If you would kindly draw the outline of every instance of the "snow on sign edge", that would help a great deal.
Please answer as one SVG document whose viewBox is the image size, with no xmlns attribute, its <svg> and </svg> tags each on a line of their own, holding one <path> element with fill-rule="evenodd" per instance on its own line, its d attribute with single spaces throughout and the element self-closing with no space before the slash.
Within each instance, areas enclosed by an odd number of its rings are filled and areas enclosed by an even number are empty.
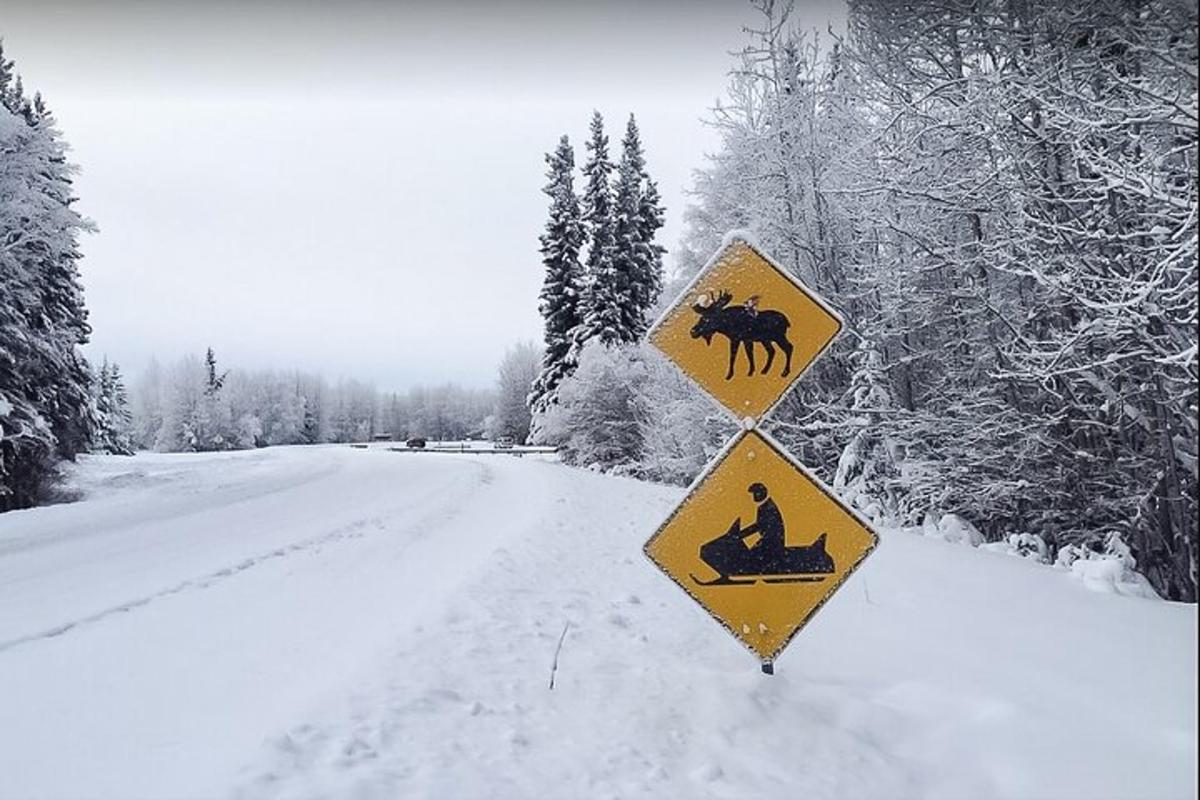
<svg viewBox="0 0 1200 800">
<path fill-rule="evenodd" d="M 654 339 L 656 333 L 686 300 L 700 282 L 715 268 L 727 251 L 739 244 L 746 246 L 772 269 L 831 317 L 836 322 L 837 328 L 833 335 L 812 357 L 804 368 L 799 370 L 775 400 L 755 418 L 756 423 L 768 418 L 786 397 L 793 391 L 802 379 L 824 355 L 847 327 L 842 314 L 760 248 L 754 236 L 747 231 L 736 230 L 728 233 L 723 237 L 721 246 L 666 307 L 645 333 L 645 341 L 665 356 L 668 362 L 694 385 L 740 427 L 746 418 L 729 407 L 701 384 L 672 357 L 655 344 Z"/>
<path fill-rule="evenodd" d="M 709 616 L 717 622 L 756 658 L 765 663 L 776 661 L 795 637 L 809 623 L 878 546 L 880 538 L 873 525 L 839 498 L 833 490 L 803 464 L 796 459 L 774 438 L 759 428 L 741 430 L 719 451 L 687 488 L 683 498 L 676 505 L 643 546 L 643 553 L 652 564 L 678 586 Z M 671 523 L 699 488 L 726 459 L 738 444 L 750 435 L 756 435 L 777 455 L 807 478 L 816 488 L 867 532 L 871 542 L 835 583 L 829 584 L 824 596 L 800 619 L 796 626 L 770 654 L 762 654 L 753 649 L 730 624 L 715 613 L 682 581 L 678 579 L 653 557 L 650 551 L 651 546 Z"/>
</svg>

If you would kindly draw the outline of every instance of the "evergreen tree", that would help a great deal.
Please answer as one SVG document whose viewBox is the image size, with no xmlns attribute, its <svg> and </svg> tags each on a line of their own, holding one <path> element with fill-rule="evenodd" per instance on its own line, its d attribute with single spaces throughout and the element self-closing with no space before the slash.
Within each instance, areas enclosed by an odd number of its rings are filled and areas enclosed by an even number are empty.
<svg viewBox="0 0 1200 800">
<path fill-rule="evenodd" d="M 542 189 L 551 199 L 549 220 L 540 240 L 546 275 L 540 297 L 540 311 L 544 319 L 545 348 L 540 371 L 528 396 L 528 405 L 536 416 L 554 402 L 557 386 L 576 367 L 572 351 L 572 334 L 579 325 L 582 278 L 579 254 L 584 236 L 578 199 L 573 185 L 574 155 L 568 137 L 563 135 L 555 151 L 546 155 L 548 184 Z"/>
<path fill-rule="evenodd" d="M 214 351 L 211 347 L 206 350 L 203 396 L 198 405 L 191 427 L 195 450 L 221 450 L 230 448 L 238 438 L 234 429 L 232 411 L 227 400 L 220 394 L 229 372 L 218 374 Z"/>
<path fill-rule="evenodd" d="M 615 344 L 627 340 L 622 317 L 622 298 L 626 295 L 628 276 L 620 271 L 615 261 L 616 241 L 612 190 L 610 179 L 613 167 L 608 154 L 608 139 L 604 132 L 602 115 L 595 111 L 590 126 L 590 137 L 587 147 L 589 155 L 583 170 L 586 182 L 583 200 L 583 218 L 589 238 L 589 246 L 585 267 L 586 281 L 583 295 L 582 322 L 575 330 L 572 347 L 576 357 L 582 346 L 595 337 L 604 344 Z"/>
<path fill-rule="evenodd" d="M 216 395 L 221 389 L 228 374 L 227 372 L 218 375 L 214 351 L 210 346 L 206 352 L 205 362 L 206 376 L 205 394 L 211 397 Z"/>
<path fill-rule="evenodd" d="M 650 316 L 660 296 L 663 286 L 663 275 L 662 258 L 666 249 L 655 242 L 655 237 L 664 224 L 664 211 L 656 184 L 643 169 L 637 220 L 637 242 L 634 257 L 633 285 L 635 289 L 634 302 L 641 312 L 633 332 L 635 339 L 640 339 L 645 333 L 650 321 Z"/>
<path fill-rule="evenodd" d="M 622 284 L 621 308 L 622 342 L 632 342 L 642 338 L 648 325 L 648 316 L 658 298 L 662 284 L 662 247 L 654 243 L 654 236 L 663 223 L 663 213 L 656 185 L 648 176 L 635 117 L 630 115 L 622 145 L 622 154 L 614 194 L 615 217 L 614 224 L 615 251 L 614 262 Z"/>
<path fill-rule="evenodd" d="M 97 413 L 97 427 L 93 440 L 93 450 L 119 455 L 133 455 L 132 434 L 132 416 L 126 391 L 118 365 L 111 364 L 105 359 L 95 379 L 95 396 L 94 400 Z"/>
<path fill-rule="evenodd" d="M 78 349 L 90 334 L 77 271 L 79 233 L 91 227 L 72 207 L 71 176 L 73 169 L 65 160 L 65 146 L 40 95 L 29 101 L 10 61 L 0 52 L 0 211 L 0 369 L 0 510 L 33 505 L 57 458 L 71 458 L 89 446 L 96 422 L 91 372 Z"/>
<path fill-rule="evenodd" d="M 45 342 L 51 388 L 46 394 L 44 412 L 56 437 L 58 456 L 69 459 L 90 446 L 95 421 L 91 409 L 91 370 L 78 348 L 87 342 L 90 332 L 77 263 L 81 256 L 78 247 L 78 233 L 91 227 L 72 207 L 75 201 L 71 190 L 73 166 L 66 162 L 65 147 L 52 117 L 39 94 L 31 104 L 22 103 L 23 115 L 34 134 L 41 201 L 54 213 L 44 226 L 32 229 L 22 246 L 38 274 L 40 308 L 33 320 L 34 333 Z"/>
<path fill-rule="evenodd" d="M 614 190 L 614 239 L 613 268 L 619 279 L 619 292 L 617 297 L 620 313 L 619 344 L 633 341 L 644 327 L 644 307 L 641 303 L 642 288 L 639 284 L 640 226 L 641 181 L 644 170 L 644 161 L 635 120 L 631 114 L 622 143 L 622 156 L 618 167 Z"/>
</svg>

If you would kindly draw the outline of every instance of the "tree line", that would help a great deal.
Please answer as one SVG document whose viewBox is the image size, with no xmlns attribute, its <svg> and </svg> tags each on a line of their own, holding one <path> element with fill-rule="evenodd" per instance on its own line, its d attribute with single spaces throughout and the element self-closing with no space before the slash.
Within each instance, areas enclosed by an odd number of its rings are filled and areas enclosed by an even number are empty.
<svg viewBox="0 0 1200 800">
<path fill-rule="evenodd" d="M 458 440 L 506 435 L 523 439 L 528 433 L 528 412 L 523 402 L 534 377 L 538 354 L 529 344 L 510 349 L 498 371 L 497 389 L 468 389 L 449 383 L 436 386 L 415 386 L 404 392 L 384 392 L 365 382 L 347 379 L 331 382 L 317 374 L 299 371 L 220 369 L 211 347 L 202 359 L 187 355 L 165 368 L 153 359 L 124 399 L 111 402 L 123 424 L 103 440 L 125 444 L 124 448 L 104 448 L 112 453 L 142 449 L 164 452 L 192 452 L 254 448 L 275 445 L 363 442 L 379 439 L 403 441 L 415 436 L 432 440 Z M 514 394 L 522 412 L 513 413 Z"/>
<path fill-rule="evenodd" d="M 749 229 L 769 253 L 844 312 L 849 328 L 774 415 L 771 430 L 867 515 L 883 525 L 916 525 L 927 516 L 954 512 L 974 522 L 990 541 L 1033 533 L 1055 547 L 1131 552 L 1138 568 L 1166 598 L 1195 601 L 1197 588 L 1197 41 L 1195 4 L 1157 0 L 1106 0 L 1048 5 L 1009 0 L 976 2 L 851 0 L 846 35 L 821 38 L 794 27 L 789 7 L 760 0 L 761 21 L 732 69 L 727 94 L 710 115 L 722 145 L 695 177 L 695 196 L 678 256 L 681 280 L 695 274 L 730 229 Z M 565 457 L 661 480 L 688 482 L 730 432 L 729 425 L 644 346 L 628 344 L 580 355 L 571 376 L 557 385 L 557 413 L 572 423 L 560 427 Z"/>
</svg>

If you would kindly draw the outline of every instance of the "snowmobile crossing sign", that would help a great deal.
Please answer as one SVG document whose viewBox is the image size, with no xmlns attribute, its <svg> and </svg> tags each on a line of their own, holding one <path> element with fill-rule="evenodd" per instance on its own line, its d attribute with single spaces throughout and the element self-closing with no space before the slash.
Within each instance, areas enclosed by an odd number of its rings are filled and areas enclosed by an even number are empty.
<svg viewBox="0 0 1200 800">
<path fill-rule="evenodd" d="M 693 483 L 684 500 L 643 547 L 647 557 L 763 661 L 763 672 L 772 673 L 774 659 L 875 547 L 879 539 L 868 525 L 757 425 L 840 332 L 842 320 L 834 310 L 743 238 L 731 238 L 648 333 L 648 339 L 745 426 Z M 717 334 L 728 340 L 728 354 L 710 345 Z"/>
<path fill-rule="evenodd" d="M 748 417 L 758 420 L 771 410 L 837 335 L 842 326 L 841 316 L 747 241 L 733 238 L 701 272 L 649 332 L 649 340 L 738 420 Z"/>
<path fill-rule="evenodd" d="M 867 525 L 846 509 L 824 485 L 785 453 L 779 444 L 758 431 L 747 431 L 737 437 L 708 469 L 684 501 L 646 544 L 645 553 L 677 584 L 764 661 L 771 661 L 876 545 L 876 536 Z"/>
</svg>

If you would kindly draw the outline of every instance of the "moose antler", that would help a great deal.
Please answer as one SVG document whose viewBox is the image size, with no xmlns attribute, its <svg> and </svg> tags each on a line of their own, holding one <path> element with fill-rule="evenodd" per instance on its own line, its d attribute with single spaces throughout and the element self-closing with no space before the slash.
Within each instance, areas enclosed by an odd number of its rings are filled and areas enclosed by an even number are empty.
<svg viewBox="0 0 1200 800">
<path fill-rule="evenodd" d="M 719 295 L 712 304 L 714 308 L 721 308 L 727 305 L 732 300 L 732 293 L 722 289 Z"/>
</svg>

